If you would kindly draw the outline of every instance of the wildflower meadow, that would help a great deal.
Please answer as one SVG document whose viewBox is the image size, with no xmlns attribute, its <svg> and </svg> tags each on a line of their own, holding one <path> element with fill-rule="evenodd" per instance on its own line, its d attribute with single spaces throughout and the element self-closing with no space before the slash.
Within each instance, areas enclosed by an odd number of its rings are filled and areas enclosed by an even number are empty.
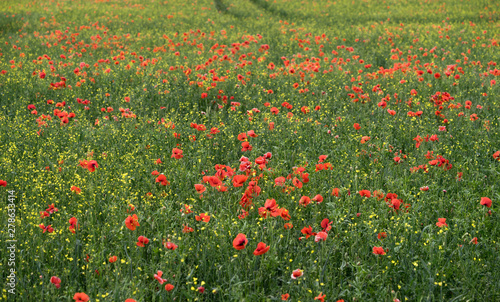
<svg viewBox="0 0 500 302">
<path fill-rule="evenodd" d="M 500 65 L 500 2 L 495 0 L 185 0 L 0 0 L 0 166 L 1 301 L 134 302 L 169 301 L 500 301 Z"/>
</svg>

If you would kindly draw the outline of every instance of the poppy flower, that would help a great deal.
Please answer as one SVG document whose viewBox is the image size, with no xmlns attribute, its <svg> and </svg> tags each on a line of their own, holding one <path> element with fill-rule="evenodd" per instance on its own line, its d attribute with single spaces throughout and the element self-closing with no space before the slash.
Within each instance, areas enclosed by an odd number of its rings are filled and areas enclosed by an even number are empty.
<svg viewBox="0 0 500 302">
<path fill-rule="evenodd" d="M 353 128 L 354 126 L 355 130 L 359 130 L 361 128 L 359 124 L 358 123 L 354 123 Z"/>
<path fill-rule="evenodd" d="M 327 241 L 326 240 L 328 236 L 329 235 L 325 232 L 321 231 L 320 232 L 319 231 L 315 237 L 315 242 L 323 241 Z"/>
<path fill-rule="evenodd" d="M 7 182 L 3 180 L 0 180 L 0 186 L 6 187 L 7 186 Z"/>
<path fill-rule="evenodd" d="M 301 231 L 301 233 L 305 235 L 307 240 L 310 236 L 314 236 L 317 234 L 312 232 L 312 227 L 310 226 L 306 227 L 304 227 Z"/>
<path fill-rule="evenodd" d="M 74 297 L 72 298 L 76 301 L 74 302 L 88 302 L 89 300 L 89 296 L 84 293 L 75 293 Z"/>
<path fill-rule="evenodd" d="M 385 232 L 380 232 L 377 237 L 379 240 L 380 240 L 387 237 L 387 233 Z"/>
<path fill-rule="evenodd" d="M 134 231 L 138 225 L 139 227 L 140 225 L 138 222 L 138 218 L 136 214 L 131 215 L 133 216 L 128 216 L 125 221 L 126 227 L 132 231 Z"/>
<path fill-rule="evenodd" d="M 326 296 L 326 295 L 321 292 L 318 296 L 314 298 L 314 300 L 318 300 L 322 302 L 326 301 L 324 300 Z"/>
<path fill-rule="evenodd" d="M 361 142 L 359 143 L 363 144 L 367 142 L 367 141 L 371 139 L 369 136 L 364 136 L 361 138 Z"/>
<path fill-rule="evenodd" d="M 175 244 L 169 241 L 165 242 L 165 240 L 163 243 L 165 247 L 166 248 L 170 250 L 174 250 L 178 248 L 178 245 Z"/>
<path fill-rule="evenodd" d="M 298 178 L 294 177 L 292 180 L 292 184 L 299 189 L 302 188 L 303 184 L 303 183 L 298 180 Z"/>
<path fill-rule="evenodd" d="M 383 248 L 384 247 L 378 247 L 374 246 L 373 249 L 373 254 L 378 255 L 384 255 L 386 254 Z"/>
<path fill-rule="evenodd" d="M 72 191 L 76 193 L 76 194 L 80 194 L 81 193 L 81 189 L 79 187 L 73 186 L 69 189 Z"/>
<path fill-rule="evenodd" d="M 492 200 L 490 198 L 486 197 L 481 197 L 481 199 L 480 204 L 489 208 L 492 206 Z"/>
<path fill-rule="evenodd" d="M 303 274 L 303 270 L 297 269 L 293 271 L 291 277 L 291 278 L 295 280 L 296 279 L 302 276 Z"/>
<path fill-rule="evenodd" d="M 194 185 L 196 190 L 199 194 L 200 194 L 204 193 L 206 190 L 205 186 L 201 184 L 196 184 Z"/>
<path fill-rule="evenodd" d="M 183 157 L 182 152 L 183 154 L 183 151 L 177 148 L 173 148 L 171 158 L 180 159 Z"/>
<path fill-rule="evenodd" d="M 61 279 L 56 276 L 52 276 L 50 280 L 51 283 L 55 285 L 54 286 L 58 289 L 60 288 Z"/>
<path fill-rule="evenodd" d="M 248 242 L 248 240 L 245 234 L 239 233 L 233 241 L 233 247 L 238 250 L 241 250 L 245 248 L 245 247 Z"/>
<path fill-rule="evenodd" d="M 163 274 L 163 272 L 159 270 L 158 269 L 157 274 L 154 274 L 154 278 L 161 284 L 162 284 L 168 280 L 166 279 L 161 278 Z"/>
<path fill-rule="evenodd" d="M 236 187 L 242 187 L 244 183 L 245 183 L 248 178 L 247 176 L 243 175 L 235 175 L 233 178 L 233 186 Z"/>
<path fill-rule="evenodd" d="M 435 224 L 439 227 L 448 226 L 446 223 L 446 218 L 438 218 L 438 222 Z"/>
<path fill-rule="evenodd" d="M 156 182 L 158 182 L 162 184 L 164 186 L 169 185 L 170 183 L 167 179 L 165 175 L 163 174 L 160 175 L 156 178 Z"/>
<path fill-rule="evenodd" d="M 185 224 L 182 232 L 185 233 L 195 232 L 194 231 L 194 229 L 186 225 Z"/>
<path fill-rule="evenodd" d="M 478 243 L 478 239 L 479 238 L 475 237 L 469 242 L 477 245 Z"/>
<path fill-rule="evenodd" d="M 328 220 L 330 219 L 327 218 L 323 219 L 321 223 L 321 227 L 322 227 L 324 232 L 327 232 L 332 229 L 331 225 L 333 222 L 334 221 L 330 221 Z"/>
<path fill-rule="evenodd" d="M 117 261 L 117 256 L 112 256 L 108 259 L 109 261 L 109 263 L 113 263 Z"/>
<path fill-rule="evenodd" d="M 175 287 L 171 284 L 166 284 L 165 286 L 165 290 L 169 292 L 173 290 L 174 288 Z"/>
<path fill-rule="evenodd" d="M 257 246 L 257 247 L 253 253 L 256 256 L 262 255 L 266 253 L 267 253 L 270 248 L 270 246 L 266 246 L 266 244 L 262 242 L 259 242 Z"/>
<path fill-rule="evenodd" d="M 92 161 L 88 161 L 86 168 L 91 172 L 94 172 L 97 167 L 98 169 L 98 165 L 96 161 L 94 160 L 90 160 Z"/>
<path fill-rule="evenodd" d="M 285 223 L 284 226 L 285 229 L 292 229 L 293 228 L 293 224 L 289 223 Z"/>
<path fill-rule="evenodd" d="M 334 188 L 332 191 L 331 195 L 334 196 L 339 197 L 339 188 Z"/>
<path fill-rule="evenodd" d="M 142 247 L 146 246 L 144 245 L 149 243 L 149 239 L 144 236 L 139 236 L 138 238 L 138 242 L 135 244 L 140 247 Z"/>
<path fill-rule="evenodd" d="M 284 186 L 285 181 L 286 181 L 285 177 L 277 177 L 275 180 L 275 186 Z"/>
<path fill-rule="evenodd" d="M 199 216 L 195 216 L 195 219 L 198 221 L 202 221 L 206 223 L 208 223 L 209 222 L 211 217 L 210 216 L 205 214 L 206 213 L 201 213 Z"/>
<path fill-rule="evenodd" d="M 371 192 L 368 190 L 362 190 L 360 191 L 359 192 L 360 196 L 370 198 L 371 196 Z"/>
<path fill-rule="evenodd" d="M 324 200 L 323 197 L 319 194 L 318 194 L 311 200 L 318 202 L 316 203 L 320 203 Z"/>
<path fill-rule="evenodd" d="M 246 141 L 245 141 L 241 143 L 242 148 L 241 151 L 243 152 L 247 151 L 251 151 L 253 147 L 254 146 L 250 145 L 250 143 Z"/>
<path fill-rule="evenodd" d="M 51 233 L 55 230 L 50 226 L 52 225 L 44 226 L 43 222 L 42 224 L 39 225 L 39 226 L 43 231 L 44 234 L 46 231 L 50 233 Z"/>
<path fill-rule="evenodd" d="M 138 302 L 136 300 L 129 298 L 130 299 L 126 299 L 125 302 Z"/>
<path fill-rule="evenodd" d="M 289 298 L 290 296 L 287 292 L 286 294 L 282 294 L 281 296 L 281 300 L 283 301 L 287 301 Z"/>
<path fill-rule="evenodd" d="M 75 229 L 77 222 L 77 218 L 73 217 L 69 219 L 69 225 L 70 223 L 69 229 L 73 234 L 75 233 Z"/>
<path fill-rule="evenodd" d="M 254 131 L 255 130 L 249 130 L 247 133 L 248 136 L 253 137 L 258 137 L 257 133 L 256 135 Z"/>
<path fill-rule="evenodd" d="M 500 162 L 500 151 L 497 151 L 492 155 L 495 160 L 499 160 Z M 0 184 L 1 186 L 1 182 L 0 180 Z"/>
<path fill-rule="evenodd" d="M 311 200 L 308 196 L 302 196 L 299 201 L 299 204 L 303 205 L 305 208 L 309 203 L 310 205 Z"/>
</svg>

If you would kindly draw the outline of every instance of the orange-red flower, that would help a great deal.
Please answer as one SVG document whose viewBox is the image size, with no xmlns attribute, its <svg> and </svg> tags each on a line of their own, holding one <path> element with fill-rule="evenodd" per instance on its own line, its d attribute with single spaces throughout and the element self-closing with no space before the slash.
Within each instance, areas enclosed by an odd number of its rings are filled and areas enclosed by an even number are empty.
<svg viewBox="0 0 500 302">
<path fill-rule="evenodd" d="M 183 157 L 183 152 L 182 150 L 177 148 L 173 148 L 171 158 L 180 159 Z"/>
<path fill-rule="evenodd" d="M 210 216 L 205 214 L 206 213 L 201 213 L 199 216 L 195 216 L 195 219 L 198 221 L 202 221 L 206 223 L 208 223 L 209 222 L 211 217 Z"/>
<path fill-rule="evenodd" d="M 323 241 L 327 241 L 326 240 L 328 236 L 327 232 L 321 231 L 320 232 L 319 231 L 315 237 L 315 242 Z"/>
<path fill-rule="evenodd" d="M 438 222 L 435 224 L 439 227 L 448 226 L 446 223 L 446 218 L 438 218 Z"/>
<path fill-rule="evenodd" d="M 332 194 L 330 195 L 334 196 L 339 197 L 339 188 L 335 188 L 332 190 Z"/>
<path fill-rule="evenodd" d="M 74 297 L 72 298 L 76 301 L 74 302 L 88 302 L 89 300 L 89 296 L 84 293 L 75 293 Z"/>
<path fill-rule="evenodd" d="M 248 240 L 245 234 L 239 233 L 233 241 L 233 247 L 238 250 L 241 250 L 245 248 L 245 247 L 248 242 Z"/>
<path fill-rule="evenodd" d="M 81 189 L 79 187 L 73 186 L 69 189 L 72 189 L 70 190 L 76 193 L 76 194 L 80 194 L 81 193 Z"/>
<path fill-rule="evenodd" d="M 51 283 L 55 285 L 54 286 L 58 289 L 60 288 L 61 279 L 56 276 L 52 276 L 50 280 Z"/>
<path fill-rule="evenodd" d="M 145 245 L 149 243 L 149 239 L 144 236 L 139 236 L 138 238 L 138 242 L 135 244 L 140 247 L 144 247 Z"/>
<path fill-rule="evenodd" d="M 113 263 L 117 261 L 117 256 L 112 256 L 108 259 L 110 263 Z"/>
<path fill-rule="evenodd" d="M 286 294 L 282 294 L 281 296 L 281 300 L 283 301 L 287 301 L 289 298 L 290 296 L 287 292 Z"/>
<path fill-rule="evenodd" d="M 194 185 L 196 190 L 199 194 L 200 194 L 204 193 L 206 190 L 205 186 L 201 184 L 196 184 Z"/>
<path fill-rule="evenodd" d="M 75 233 L 75 229 L 77 222 L 77 218 L 73 217 L 69 219 L 69 225 L 70 223 L 69 230 L 73 233 Z"/>
<path fill-rule="evenodd" d="M 236 187 L 242 187 L 244 183 L 245 183 L 248 178 L 247 176 L 243 175 L 235 175 L 233 178 L 233 186 Z"/>
<path fill-rule="evenodd" d="M 160 175 L 156 178 L 156 182 L 158 182 L 162 184 L 164 186 L 169 185 L 170 183 L 167 179 L 165 175 L 163 174 Z"/>
<path fill-rule="evenodd" d="M 490 198 L 486 197 L 481 197 L 480 204 L 489 208 L 492 206 L 492 200 Z"/>
<path fill-rule="evenodd" d="M 170 284 L 166 284 L 165 286 L 165 290 L 167 290 L 169 292 L 173 290 L 174 289 L 174 285 Z"/>
<path fill-rule="evenodd" d="M 386 254 L 383 248 L 384 247 L 378 247 L 374 246 L 373 249 L 373 254 L 380 255 L 384 255 Z"/>
<path fill-rule="evenodd" d="M 257 246 L 257 247 L 253 253 L 256 256 L 262 255 L 266 253 L 267 253 L 270 248 L 270 246 L 266 246 L 266 244 L 262 242 L 259 242 Z"/>
<path fill-rule="evenodd" d="M 358 192 L 360 193 L 359 194 L 363 197 L 369 197 L 367 198 L 371 197 L 371 192 L 368 190 L 362 190 Z"/>
<path fill-rule="evenodd" d="M 133 216 L 128 216 L 125 221 L 126 227 L 133 231 L 135 230 L 137 226 L 141 226 L 140 225 L 138 221 L 138 218 L 136 214 L 131 215 Z"/>
<path fill-rule="evenodd" d="M 303 274 L 303 270 L 297 269 L 293 271 L 291 277 L 292 279 L 296 279 L 302 276 Z"/>
<path fill-rule="evenodd" d="M 326 296 L 326 295 L 321 292 L 318 296 L 314 298 L 314 300 L 318 300 L 322 302 L 324 302 L 324 300 Z"/>
</svg>

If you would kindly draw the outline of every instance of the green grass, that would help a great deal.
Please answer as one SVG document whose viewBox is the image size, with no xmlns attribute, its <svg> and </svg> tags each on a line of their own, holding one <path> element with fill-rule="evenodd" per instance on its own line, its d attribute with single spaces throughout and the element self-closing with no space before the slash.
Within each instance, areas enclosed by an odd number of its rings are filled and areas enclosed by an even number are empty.
<svg viewBox="0 0 500 302">
<path fill-rule="evenodd" d="M 290 301 L 312 301 L 322 293 L 327 301 L 500 301 L 500 224 L 498 216 L 500 160 L 499 117 L 499 3 L 495 1 L 293 1 L 287 0 L 145 1 L 7 1 L 0 2 L 0 179 L 8 183 L 1 189 L 1 236 L 6 245 L 1 250 L 2 301 L 75 301 L 75 293 L 85 293 L 91 301 L 279 301 L 287 293 Z M 7 292 L 11 267 L 6 240 L 17 239 L 15 258 L 16 281 L 15 294 Z M 304 235 L 307 226 L 317 233 L 324 230 L 320 223 L 326 218 L 332 224 L 325 242 Z M 246 136 L 252 150 L 244 151 L 238 136 L 252 129 L 257 137 Z M 280 210 L 264 215 L 261 209 L 269 199 L 275 199 Z M 236 250 L 232 242 L 240 232 L 249 239 L 244 249 Z M 126 227 L 125 219 L 135 213 L 140 225 L 133 231 Z M 252 254 L 260 241 L 271 248 L 261 256 Z M 313 198 L 319 193 L 324 201 L 301 205 L 302 196 Z M 212 187 L 205 179 L 220 175 L 223 187 Z M 235 174 L 249 176 L 240 188 L 233 185 Z M 157 182 L 153 171 L 166 175 L 168 186 Z M 15 236 L 11 236 L 13 213 L 10 199 L 15 201 Z M 150 239 L 144 248 L 136 245 L 139 235 Z M 95 171 L 85 168 L 84 160 L 98 162 Z M 241 156 L 248 157 L 247 171 L 240 171 Z M 491 209 L 479 203 L 483 196 L 492 200 Z M 183 150 L 182 158 L 171 157 L 174 147 Z M 60 289 L 50 282 L 52 275 L 61 279 Z M 210 216 L 208 223 L 195 219 L 202 213 Z M 374 255 L 373 247 L 383 247 L 385 255 Z M 194 184 L 203 184 L 207 191 L 198 194 Z M 167 239 L 178 246 L 174 251 L 165 247 Z M 59 210 L 42 216 L 52 203 Z M 304 272 L 298 279 L 290 278 L 297 268 Z M 438 218 L 446 218 L 447 226 L 437 227 Z M 52 226 L 53 232 L 43 232 L 39 225 Z M 272 155 L 262 167 L 262 157 L 270 151 Z M 163 285 L 153 276 L 162 270 Z M 277 214 L 288 209 L 289 221 Z M 278 176 L 286 179 L 283 187 L 276 184 Z M 245 195 L 250 197 L 250 205 L 243 208 Z M 333 188 L 339 188 L 339 197 L 332 195 Z M 360 195 L 368 189 L 370 197 Z"/>
</svg>

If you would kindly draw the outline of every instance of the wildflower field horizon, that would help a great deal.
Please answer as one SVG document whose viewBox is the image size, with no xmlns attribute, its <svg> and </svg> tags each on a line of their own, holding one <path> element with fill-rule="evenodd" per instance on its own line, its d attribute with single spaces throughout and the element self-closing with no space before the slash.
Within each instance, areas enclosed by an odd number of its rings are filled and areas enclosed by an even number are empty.
<svg viewBox="0 0 500 302">
<path fill-rule="evenodd" d="M 151 0 L 6 0 L 0 2 L 0 206 L 2 247 L 0 251 L 1 301 L 434 301 L 500 301 L 500 223 L 498 209 L 500 198 L 500 2 L 492 0 L 471 1 L 399 0 L 325 0 L 303 1 L 279 0 L 201 0 L 179 1 Z"/>
</svg>

